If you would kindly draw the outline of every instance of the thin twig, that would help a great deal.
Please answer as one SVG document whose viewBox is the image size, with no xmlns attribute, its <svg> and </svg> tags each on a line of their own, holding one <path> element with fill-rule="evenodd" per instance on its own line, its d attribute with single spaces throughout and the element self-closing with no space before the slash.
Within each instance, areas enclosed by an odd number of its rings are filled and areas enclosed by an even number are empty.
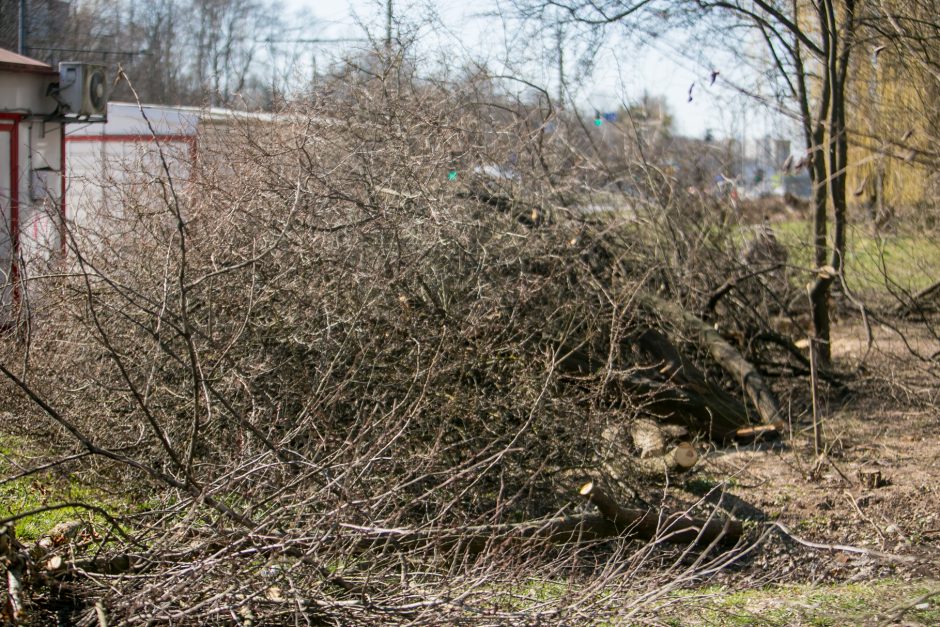
<svg viewBox="0 0 940 627">
<path fill-rule="evenodd" d="M 792 540 L 806 547 L 815 549 L 831 551 L 836 551 L 866 555 L 890 561 L 905 563 L 914 563 L 917 561 L 912 557 L 888 553 L 872 549 L 848 545 L 817 543 L 803 539 L 793 534 L 786 526 L 779 522 L 775 522 L 770 525 L 776 527 Z"/>
</svg>

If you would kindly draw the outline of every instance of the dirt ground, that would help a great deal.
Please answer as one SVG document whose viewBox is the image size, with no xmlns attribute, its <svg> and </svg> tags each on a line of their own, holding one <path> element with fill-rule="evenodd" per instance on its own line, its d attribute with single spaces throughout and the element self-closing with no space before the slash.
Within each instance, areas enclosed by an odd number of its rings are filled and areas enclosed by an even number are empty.
<svg viewBox="0 0 940 627">
<path fill-rule="evenodd" d="M 709 451 L 698 469 L 681 488 L 732 511 L 756 530 L 765 530 L 764 543 L 751 560 L 718 576 L 710 588 L 688 592 L 689 598 L 676 597 L 652 615 L 665 624 L 769 624 L 778 625 L 905 624 L 940 625 L 940 596 L 940 412 L 938 379 L 928 372 L 930 354 L 940 349 L 940 344 L 916 324 L 905 327 L 906 342 L 886 327 L 874 326 L 871 352 L 863 325 L 857 319 L 841 323 L 833 332 L 833 358 L 842 371 L 857 371 L 857 376 L 842 391 L 824 386 L 821 392 L 822 441 L 826 455 L 816 457 L 811 412 L 795 393 L 789 401 L 792 429 L 782 441 Z M 908 346 L 917 350 L 926 361 L 911 355 Z"/>
</svg>

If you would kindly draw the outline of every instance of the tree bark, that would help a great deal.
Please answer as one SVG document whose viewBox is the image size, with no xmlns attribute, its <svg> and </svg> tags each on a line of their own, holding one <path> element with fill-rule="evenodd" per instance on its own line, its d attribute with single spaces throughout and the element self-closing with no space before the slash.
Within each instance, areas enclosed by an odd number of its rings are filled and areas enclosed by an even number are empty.
<svg viewBox="0 0 940 627">
<path fill-rule="evenodd" d="M 747 414 L 745 406 L 721 388 L 706 381 L 705 376 L 688 360 L 682 357 L 671 340 L 659 331 L 647 328 L 637 332 L 624 340 L 624 344 L 631 344 L 640 351 L 641 357 L 636 364 L 621 364 L 609 378 L 611 382 L 621 386 L 621 393 L 629 393 L 642 407 L 643 411 L 659 420 L 677 423 L 696 433 L 718 441 L 728 440 L 737 429 L 748 424 Z M 558 365 L 560 371 L 580 376 L 601 371 L 607 367 L 606 363 L 589 355 L 583 348 L 563 347 L 561 352 L 567 356 Z"/>
<path fill-rule="evenodd" d="M 645 470 L 661 475 L 664 473 L 683 473 L 692 469 L 697 462 L 699 457 L 693 445 L 684 441 L 664 455 L 657 457 L 649 457 L 645 459 L 637 460 L 637 466 Z"/>
<path fill-rule="evenodd" d="M 831 363 L 830 333 L 829 324 L 829 298 L 831 286 L 836 277 L 834 269 L 829 266 L 822 266 L 818 268 L 815 281 L 807 285 L 807 290 L 812 313 L 813 325 L 813 336 L 810 341 L 816 344 L 818 366 L 823 369 L 828 369 Z"/>
<path fill-rule="evenodd" d="M 748 424 L 747 413 L 744 406 L 721 390 L 716 391 L 703 382 L 695 384 L 689 382 L 663 381 L 642 376 L 638 374 L 622 377 L 623 383 L 630 389 L 630 393 L 641 399 L 644 411 L 666 421 L 677 421 L 693 432 L 701 434 L 712 440 L 720 442 L 730 439 L 739 428 Z"/>
<path fill-rule="evenodd" d="M 785 425 L 775 396 L 756 368 L 748 361 L 710 325 L 691 313 L 682 309 L 679 305 L 660 299 L 651 299 L 651 303 L 659 313 L 665 313 L 667 318 L 678 326 L 708 352 L 712 359 L 739 383 L 757 411 L 763 423 L 775 425 L 782 430 Z M 746 417 L 744 422 L 736 425 L 734 431 L 747 424 Z M 733 433 L 726 433 L 725 437 L 732 437 Z"/>
<path fill-rule="evenodd" d="M 666 514 L 652 510 L 625 509 L 608 493 L 593 480 L 581 486 L 579 493 L 595 505 L 605 518 L 613 523 L 624 534 L 644 539 L 689 544 L 707 545 L 717 541 L 733 543 L 739 539 L 742 533 L 742 525 L 738 521 L 715 518 L 697 519 L 682 513 Z"/>
<path fill-rule="evenodd" d="M 679 352 L 675 341 L 658 330 L 646 329 L 635 338 L 635 343 L 652 365 L 640 371 L 635 379 L 638 389 L 643 378 L 656 380 L 663 378 L 665 382 L 660 383 L 660 389 L 653 395 L 649 406 L 651 410 L 668 419 L 677 419 L 689 429 L 718 441 L 727 440 L 732 432 L 748 423 L 746 407 L 723 389 L 707 380 L 705 374 Z M 682 328 L 686 315 L 704 324 L 697 317 L 676 307 L 669 307 L 662 301 L 654 299 L 648 303 L 651 309 L 661 314 L 674 325 Z"/>
</svg>

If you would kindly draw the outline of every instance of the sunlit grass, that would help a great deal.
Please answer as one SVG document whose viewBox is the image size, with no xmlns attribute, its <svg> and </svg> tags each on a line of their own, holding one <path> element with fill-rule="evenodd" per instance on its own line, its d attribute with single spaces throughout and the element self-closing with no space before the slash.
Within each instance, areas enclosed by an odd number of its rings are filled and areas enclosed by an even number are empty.
<svg viewBox="0 0 940 627">
<path fill-rule="evenodd" d="M 907 582 L 891 579 L 877 581 L 820 585 L 785 585 L 746 590 L 733 590 L 726 587 L 716 586 L 674 593 L 664 608 L 661 619 L 665 624 L 718 626 L 757 625 L 787 626 L 802 625 L 823 627 L 832 626 L 866 624 L 876 617 L 885 615 L 928 593 L 940 590 L 940 581 Z M 940 625 L 940 598 L 936 596 L 902 614 L 905 624 L 922 625 Z"/>
<path fill-rule="evenodd" d="M 88 520 L 96 524 L 105 524 L 104 518 L 83 507 L 54 507 L 63 503 L 83 503 L 109 509 L 114 506 L 113 500 L 75 476 L 61 471 L 46 471 L 11 480 L 10 478 L 21 473 L 23 469 L 32 466 L 28 460 L 29 446 L 22 438 L 0 434 L 0 508 L 0 519 L 19 517 L 14 523 L 16 536 L 25 542 L 36 541 L 58 523 L 75 520 Z M 26 513 L 47 507 L 55 508 L 27 516 L 20 517 Z"/>
<path fill-rule="evenodd" d="M 901 230 L 895 233 L 873 234 L 867 226 L 849 226 L 845 266 L 845 273 L 850 289 L 864 294 L 873 295 L 897 292 L 916 292 L 935 283 L 940 277 L 940 241 L 930 232 L 905 232 Z M 790 263 L 794 268 L 807 270 L 806 280 L 813 265 L 812 224 L 808 221 L 791 221 L 775 224 L 774 229 L 778 238 L 790 251 Z"/>
</svg>

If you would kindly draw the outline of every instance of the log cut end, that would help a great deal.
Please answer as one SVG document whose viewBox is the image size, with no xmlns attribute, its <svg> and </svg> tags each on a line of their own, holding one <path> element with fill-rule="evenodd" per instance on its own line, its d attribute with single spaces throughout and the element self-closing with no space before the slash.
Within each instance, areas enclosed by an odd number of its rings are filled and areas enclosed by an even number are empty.
<svg viewBox="0 0 940 627">
<path fill-rule="evenodd" d="M 675 469 L 681 472 L 691 469 L 697 462 L 699 458 L 698 454 L 692 444 L 687 442 L 682 442 L 672 451 L 672 457 Z"/>
</svg>

